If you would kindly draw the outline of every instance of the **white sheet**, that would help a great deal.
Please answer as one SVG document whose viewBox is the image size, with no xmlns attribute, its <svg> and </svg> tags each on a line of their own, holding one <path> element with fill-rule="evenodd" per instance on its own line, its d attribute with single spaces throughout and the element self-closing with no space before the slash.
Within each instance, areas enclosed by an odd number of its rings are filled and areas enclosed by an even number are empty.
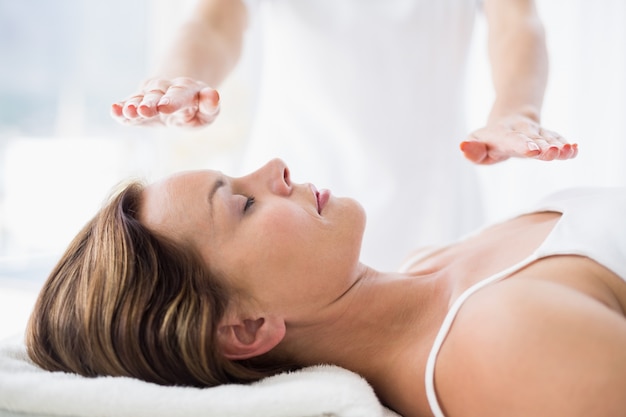
<svg viewBox="0 0 626 417">
<path fill-rule="evenodd" d="M 118 377 L 85 378 L 77 375 L 58 372 L 47 372 L 35 366 L 27 357 L 24 345 L 19 340 L 13 339 L 0 343 L 0 415 L 12 412 L 35 415 L 89 417 L 174 417 L 178 416 L 263 417 L 399 417 L 395 413 L 381 405 L 369 384 L 361 376 L 342 368 L 326 365 L 311 367 L 295 372 L 276 375 L 250 385 L 228 385 L 203 389 L 184 387 L 164 387 L 130 378 Z"/>
</svg>

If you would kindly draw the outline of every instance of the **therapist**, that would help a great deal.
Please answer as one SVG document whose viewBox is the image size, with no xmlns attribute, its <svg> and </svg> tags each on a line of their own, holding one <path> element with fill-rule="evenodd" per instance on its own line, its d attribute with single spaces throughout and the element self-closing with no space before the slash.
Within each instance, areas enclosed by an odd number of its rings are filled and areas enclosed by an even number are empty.
<svg viewBox="0 0 626 417">
<path fill-rule="evenodd" d="M 241 170 L 247 170 L 274 156 L 298 165 L 300 176 L 332 190 L 337 195 L 354 194 L 367 210 L 369 226 L 363 241 L 363 260 L 380 268 L 396 268 L 406 251 L 416 246 L 448 242 L 482 223 L 481 197 L 475 167 L 460 157 L 459 146 L 468 160 L 478 164 L 491 164 L 515 157 L 549 160 L 574 158 L 578 148 L 540 125 L 541 108 L 548 75 L 548 61 L 543 27 L 532 0 L 269 0 L 199 0 L 189 20 L 181 26 L 161 65 L 129 98 L 111 106 L 114 119 L 132 125 L 206 126 L 219 115 L 219 95 L 216 90 L 236 65 L 241 55 L 248 19 L 259 18 L 261 58 L 258 70 L 259 95 L 251 134 Z M 475 19 L 481 7 L 488 23 L 488 45 L 495 99 L 484 127 L 467 135 L 465 120 L 467 58 Z"/>
</svg>

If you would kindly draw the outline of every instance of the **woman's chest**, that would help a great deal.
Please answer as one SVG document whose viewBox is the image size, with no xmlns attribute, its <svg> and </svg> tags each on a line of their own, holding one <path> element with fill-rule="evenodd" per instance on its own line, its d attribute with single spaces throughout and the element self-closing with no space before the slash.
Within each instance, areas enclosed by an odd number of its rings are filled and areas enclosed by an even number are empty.
<svg viewBox="0 0 626 417">
<path fill-rule="evenodd" d="M 626 283 L 623 279 L 593 260 L 586 257 L 569 254 L 540 257 L 534 255 L 559 222 L 562 214 L 555 212 L 543 212 L 519 217 L 502 224 L 496 225 L 434 256 L 430 259 L 425 259 L 425 263 L 445 265 L 452 282 L 452 301 L 456 300 L 467 289 L 483 281 L 497 281 L 501 279 L 542 280 L 564 285 L 589 296 L 621 314 L 626 310 Z"/>
</svg>

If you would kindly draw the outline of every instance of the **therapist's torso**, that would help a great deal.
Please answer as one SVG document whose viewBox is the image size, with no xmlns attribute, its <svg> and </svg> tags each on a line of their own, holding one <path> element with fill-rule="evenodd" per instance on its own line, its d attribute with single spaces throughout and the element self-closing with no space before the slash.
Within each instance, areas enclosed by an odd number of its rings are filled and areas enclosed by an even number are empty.
<svg viewBox="0 0 626 417">
<path fill-rule="evenodd" d="M 354 197 L 365 207 L 368 217 L 362 259 L 376 268 L 395 269 L 408 251 L 420 245 L 442 243 L 456 238 L 477 226 L 482 221 L 475 168 L 462 157 L 457 145 L 467 134 L 464 122 L 466 61 L 478 6 L 475 0 L 259 0 L 251 18 L 259 18 L 261 39 L 260 87 L 255 118 L 243 170 L 254 169 L 273 157 L 281 157 L 291 166 L 294 182 L 314 182 L 318 188 L 330 188 L 334 194 Z"/>
</svg>

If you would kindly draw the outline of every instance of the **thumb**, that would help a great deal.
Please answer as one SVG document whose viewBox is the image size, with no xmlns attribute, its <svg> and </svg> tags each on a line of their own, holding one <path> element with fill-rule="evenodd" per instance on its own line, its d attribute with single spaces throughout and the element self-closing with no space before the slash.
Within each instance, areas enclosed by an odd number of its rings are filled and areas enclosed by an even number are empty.
<svg viewBox="0 0 626 417">
<path fill-rule="evenodd" d="M 198 96 L 199 109 L 200 113 L 207 115 L 214 115 L 218 113 L 220 108 L 220 98 L 219 94 L 216 90 L 209 87 L 206 87 L 199 91 Z"/>
<path fill-rule="evenodd" d="M 488 156 L 487 146 L 484 142 L 474 141 L 464 141 L 460 143 L 460 148 L 466 158 L 472 162 L 478 164 L 484 163 Z"/>
</svg>

